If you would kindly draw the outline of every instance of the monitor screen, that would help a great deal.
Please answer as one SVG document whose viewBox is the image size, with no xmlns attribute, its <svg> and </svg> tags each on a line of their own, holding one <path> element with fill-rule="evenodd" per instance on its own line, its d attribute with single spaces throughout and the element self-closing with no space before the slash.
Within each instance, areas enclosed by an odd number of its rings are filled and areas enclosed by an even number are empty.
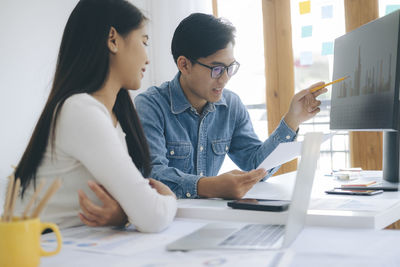
<svg viewBox="0 0 400 267">
<path fill-rule="evenodd" d="M 348 76 L 344 81 L 334 84 L 332 88 L 330 120 L 330 128 L 336 130 L 394 130 L 398 129 L 398 105 L 399 101 L 398 82 L 399 67 L 398 62 L 400 10 L 360 27 L 336 39 L 334 45 L 334 59 L 333 80 L 343 77 Z"/>
</svg>

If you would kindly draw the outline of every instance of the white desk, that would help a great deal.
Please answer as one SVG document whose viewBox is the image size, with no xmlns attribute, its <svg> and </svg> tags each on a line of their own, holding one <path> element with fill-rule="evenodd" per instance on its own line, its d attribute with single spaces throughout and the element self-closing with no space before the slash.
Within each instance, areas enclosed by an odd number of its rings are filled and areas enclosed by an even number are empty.
<svg viewBox="0 0 400 267">
<path fill-rule="evenodd" d="M 400 192 L 385 192 L 381 194 L 373 196 L 351 196 L 329 195 L 323 191 L 330 189 L 343 183 L 317 172 L 313 187 L 312 196 L 307 218 L 307 225 L 312 226 L 320 226 L 375 229 L 382 229 L 400 219 Z M 238 221 L 268 223 L 284 223 L 286 220 L 287 212 L 272 212 L 241 210 L 235 210 L 227 207 L 227 201 L 219 199 L 182 199 L 178 201 L 178 210 L 177 217 L 184 218 L 193 218 L 219 220 Z M 268 199 L 283 199 L 290 200 L 295 178 L 295 172 L 290 173 L 270 178 L 265 182 L 258 183 L 245 197 L 261 198 Z M 354 201 L 353 205 L 365 206 L 366 210 L 346 208 L 333 209 L 332 204 L 338 203 L 349 202 L 350 200 Z M 380 180 L 381 172 L 363 172 L 366 174 L 363 180 Z M 317 205 L 318 210 L 314 208 L 317 201 L 325 203 Z M 369 211 L 367 206 L 373 206 L 376 205 Z"/>
<path fill-rule="evenodd" d="M 332 187 L 338 183 L 331 178 L 319 175 L 314 183 L 312 197 L 313 203 L 318 199 L 336 202 L 348 199 L 359 201 L 363 203 L 374 201 L 385 203 L 393 203 L 392 207 L 376 207 L 375 211 L 312 210 L 308 212 L 308 226 L 302 232 L 291 246 L 287 255 L 292 256 L 290 266 L 296 267 L 331 266 L 351 267 L 356 266 L 399 266 L 400 256 L 398 252 L 398 245 L 400 238 L 400 231 L 378 231 L 373 229 L 380 229 L 400 219 L 400 192 L 387 192 L 383 194 L 369 197 L 327 196 L 323 191 Z M 133 252 L 128 255 L 115 255 L 104 253 L 87 252 L 64 246 L 60 254 L 50 258 L 42 258 L 42 267 L 59 266 L 99 266 L 230 266 L 277 266 L 276 264 L 270 265 L 279 254 L 275 251 L 235 251 L 231 250 L 217 251 L 167 252 L 164 246 L 174 240 L 197 229 L 211 220 L 223 220 L 280 223 L 284 222 L 288 212 L 280 213 L 275 213 L 239 210 L 232 210 L 226 206 L 226 200 L 179 200 L 179 206 L 178 217 L 192 217 L 190 218 L 177 218 L 167 230 L 158 234 L 148 234 L 140 239 L 136 239 L 141 233 L 130 233 L 132 239 L 128 248 L 125 246 L 124 251 Z M 264 183 L 257 184 L 246 197 L 252 197 L 278 199 L 290 199 L 294 178 L 294 173 L 272 178 Z M 349 227 L 345 228 L 314 227 L 309 225 L 318 225 L 340 227 Z M 372 228 L 370 229 L 354 229 L 356 228 Z"/>
<path fill-rule="evenodd" d="M 104 253 L 87 252 L 74 249 L 65 245 L 58 255 L 51 257 L 42 257 L 41 267 L 70 267 L 93 266 L 100 267 L 111 266 L 115 267 L 148 266 L 252 266 L 262 266 L 277 267 L 277 263 L 269 264 L 277 258 L 279 251 L 245 251 L 223 250 L 180 252 L 168 252 L 164 249 L 166 244 L 182 236 L 199 228 L 209 221 L 190 219 L 176 219 L 170 227 L 162 233 L 156 234 L 149 234 L 136 242 L 132 242 L 127 247 L 132 249 L 130 255 L 115 255 Z M 300 267 L 338 266 L 345 267 L 361 266 L 365 267 L 374 266 L 397 266 L 400 261 L 400 255 L 398 251 L 398 242 L 400 238 L 400 231 L 381 231 L 361 229 L 326 228 L 308 227 L 302 232 L 289 249 L 289 255 L 291 259 L 289 266 Z M 142 233 L 127 233 L 133 240 Z M 126 250 L 126 243 L 121 242 L 121 246 Z M 93 228 L 86 227 L 87 232 L 93 231 Z"/>
</svg>

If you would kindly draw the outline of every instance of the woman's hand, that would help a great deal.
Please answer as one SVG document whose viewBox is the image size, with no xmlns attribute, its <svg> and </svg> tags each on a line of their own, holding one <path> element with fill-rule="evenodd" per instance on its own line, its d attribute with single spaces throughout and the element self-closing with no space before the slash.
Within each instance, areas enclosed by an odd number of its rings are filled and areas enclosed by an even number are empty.
<svg viewBox="0 0 400 267">
<path fill-rule="evenodd" d="M 324 85 L 324 82 L 319 82 L 312 85 L 307 89 L 301 91 L 294 95 L 293 97 L 288 111 L 284 117 L 286 123 L 292 130 L 296 131 L 301 123 L 313 117 L 320 111 L 319 107 L 322 102 L 316 99 L 319 95 L 327 92 L 327 88 L 323 88 L 315 92 L 311 93 L 312 89 L 318 86 Z"/>
<path fill-rule="evenodd" d="M 101 207 L 93 203 L 82 190 L 78 191 L 80 206 L 83 212 L 78 214 L 80 218 L 83 223 L 89 226 L 95 227 L 100 226 L 120 226 L 125 225 L 128 221 L 127 216 L 119 204 L 107 191 L 104 187 L 98 184 L 93 181 L 88 181 L 89 188 L 93 191 L 103 204 Z M 170 195 L 176 197 L 174 193 L 169 189 L 169 187 L 158 181 L 151 178 L 149 178 L 149 185 L 156 190 L 159 194 L 164 195 Z"/>
<path fill-rule="evenodd" d="M 156 190 L 159 194 L 167 196 L 170 195 L 175 197 L 176 199 L 176 195 L 170 190 L 170 188 L 161 182 L 156 180 L 152 178 L 148 178 L 150 186 Z"/>
<path fill-rule="evenodd" d="M 127 216 L 119 204 L 107 191 L 104 187 L 98 184 L 93 181 L 88 181 L 89 188 L 93 191 L 103 204 L 102 206 L 98 206 L 91 201 L 82 190 L 78 191 L 80 206 L 83 212 L 84 213 L 79 213 L 79 217 L 84 224 L 94 227 L 99 226 L 121 226 L 125 225 L 128 221 Z"/>
</svg>

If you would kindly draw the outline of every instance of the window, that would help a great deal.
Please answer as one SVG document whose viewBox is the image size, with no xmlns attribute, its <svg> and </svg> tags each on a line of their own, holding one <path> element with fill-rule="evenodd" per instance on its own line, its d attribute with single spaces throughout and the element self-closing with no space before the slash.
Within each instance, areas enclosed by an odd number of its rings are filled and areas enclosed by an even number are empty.
<svg viewBox="0 0 400 267">
<path fill-rule="evenodd" d="M 379 17 L 385 16 L 386 15 L 390 13 L 399 9 L 400 9 L 400 0 L 379 0 Z"/>
<path fill-rule="evenodd" d="M 248 110 L 256 133 L 261 140 L 265 140 L 268 136 L 268 129 L 266 111 L 265 105 L 266 101 L 265 82 L 264 44 L 263 33 L 263 24 L 261 0 L 244 1 L 242 0 L 218 0 L 218 16 L 228 19 L 236 28 L 235 58 L 241 65 L 238 74 L 232 77 L 227 86 L 227 88 L 239 95 L 242 101 Z M 226 158 L 220 172 L 221 173 L 238 168 L 227 156 Z"/>
<path fill-rule="evenodd" d="M 334 39 L 344 34 L 345 30 L 344 4 L 343 0 L 325 0 L 315 1 L 291 0 L 292 40 L 294 60 L 295 76 L 295 92 L 302 90 L 314 83 L 320 81 L 328 82 L 332 80 Z M 348 132 L 337 132 L 333 138 L 323 144 L 321 148 L 321 154 L 319 162 L 320 168 L 325 170 L 341 168 L 349 166 L 349 145 Z M 328 87 L 328 92 L 320 97 L 321 103 L 321 112 L 312 119 L 303 123 L 300 128 L 299 135 L 299 140 L 301 140 L 306 132 L 315 131 L 321 131 L 329 134 L 330 94 L 332 87 Z"/>
<path fill-rule="evenodd" d="M 322 81 L 328 82 L 332 80 L 333 64 L 334 39 L 345 34 L 344 0 L 291 0 L 292 41 L 295 72 L 295 92 L 306 88 L 315 82 Z M 239 95 L 242 101 L 247 107 L 256 133 L 261 140 L 265 140 L 268 136 L 267 127 L 267 118 L 265 106 L 266 100 L 265 89 L 264 50 L 262 0 L 247 1 L 243 0 L 218 0 L 218 16 L 226 18 L 232 22 L 237 30 L 237 34 L 235 50 L 235 57 L 241 64 L 241 68 L 238 74 L 232 78 L 227 87 Z M 318 168 L 326 170 L 349 167 L 349 137 L 347 131 L 337 132 L 335 136 L 321 146 L 321 155 Z M 321 112 L 314 118 L 300 125 L 299 140 L 301 140 L 306 132 L 313 131 L 321 131 L 329 134 L 330 92 L 332 87 L 328 87 L 328 93 L 320 97 L 321 103 Z M 400 8 L 400 0 L 379 0 L 380 17 Z M 225 172 L 236 168 L 235 164 L 227 157 L 220 172 Z"/>
</svg>

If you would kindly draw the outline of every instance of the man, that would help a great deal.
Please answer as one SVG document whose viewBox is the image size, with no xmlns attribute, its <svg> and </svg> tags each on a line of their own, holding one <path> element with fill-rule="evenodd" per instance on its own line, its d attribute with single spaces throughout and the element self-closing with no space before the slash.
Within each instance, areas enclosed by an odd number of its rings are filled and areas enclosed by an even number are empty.
<svg viewBox="0 0 400 267">
<path fill-rule="evenodd" d="M 175 30 L 171 47 L 172 53 L 179 72 L 172 81 L 164 83 L 158 87 L 152 87 L 135 98 L 136 108 L 144 129 L 150 149 L 152 166 L 151 177 L 161 181 L 170 187 L 179 198 L 216 197 L 237 199 L 243 197 L 252 186 L 264 177 L 272 175 L 278 168 L 270 170 L 254 170 L 280 143 L 294 140 L 300 123 L 314 116 L 319 110 L 320 101 L 314 99 L 327 89 L 321 90 L 313 94 L 305 89 L 293 97 L 290 108 L 277 128 L 264 143 L 259 140 L 254 131 L 247 111 L 237 95 L 224 88 L 231 76 L 235 75 L 240 66 L 233 54 L 235 28 L 231 24 L 207 14 L 195 13 L 184 19 Z M 243 171 L 236 170 L 218 175 L 226 153 Z"/>
<path fill-rule="evenodd" d="M 242 198 L 253 185 L 265 177 L 271 176 L 279 167 L 269 170 L 253 170 L 282 142 L 289 142 L 295 139 L 300 123 L 315 116 L 319 111 L 320 101 L 316 100 L 317 96 L 327 91 L 325 88 L 313 93 L 309 90 L 324 83 L 318 83 L 296 94 L 292 99 L 290 107 L 277 128 L 265 142 L 261 142 L 255 134 L 247 111 L 237 95 L 224 88 L 231 76 L 236 74 L 240 65 L 235 59 L 233 52 L 235 28 L 231 24 L 210 15 L 195 13 L 183 20 L 176 29 L 172 42 L 172 53 L 179 71 L 173 80 L 158 87 L 152 87 L 136 97 L 135 102 L 137 111 L 143 126 L 150 149 L 152 165 L 151 177 L 159 180 L 168 185 L 178 198 L 214 197 L 234 199 Z M 83 212 L 80 217 L 83 222 L 90 226 L 120 225 L 126 222 L 126 216 L 118 203 L 101 186 L 89 182 L 89 186 L 103 203 L 103 207 L 96 205 L 89 200 L 85 194 L 79 194 L 79 200 Z M 243 171 L 236 170 L 218 175 L 226 153 Z"/>
</svg>

